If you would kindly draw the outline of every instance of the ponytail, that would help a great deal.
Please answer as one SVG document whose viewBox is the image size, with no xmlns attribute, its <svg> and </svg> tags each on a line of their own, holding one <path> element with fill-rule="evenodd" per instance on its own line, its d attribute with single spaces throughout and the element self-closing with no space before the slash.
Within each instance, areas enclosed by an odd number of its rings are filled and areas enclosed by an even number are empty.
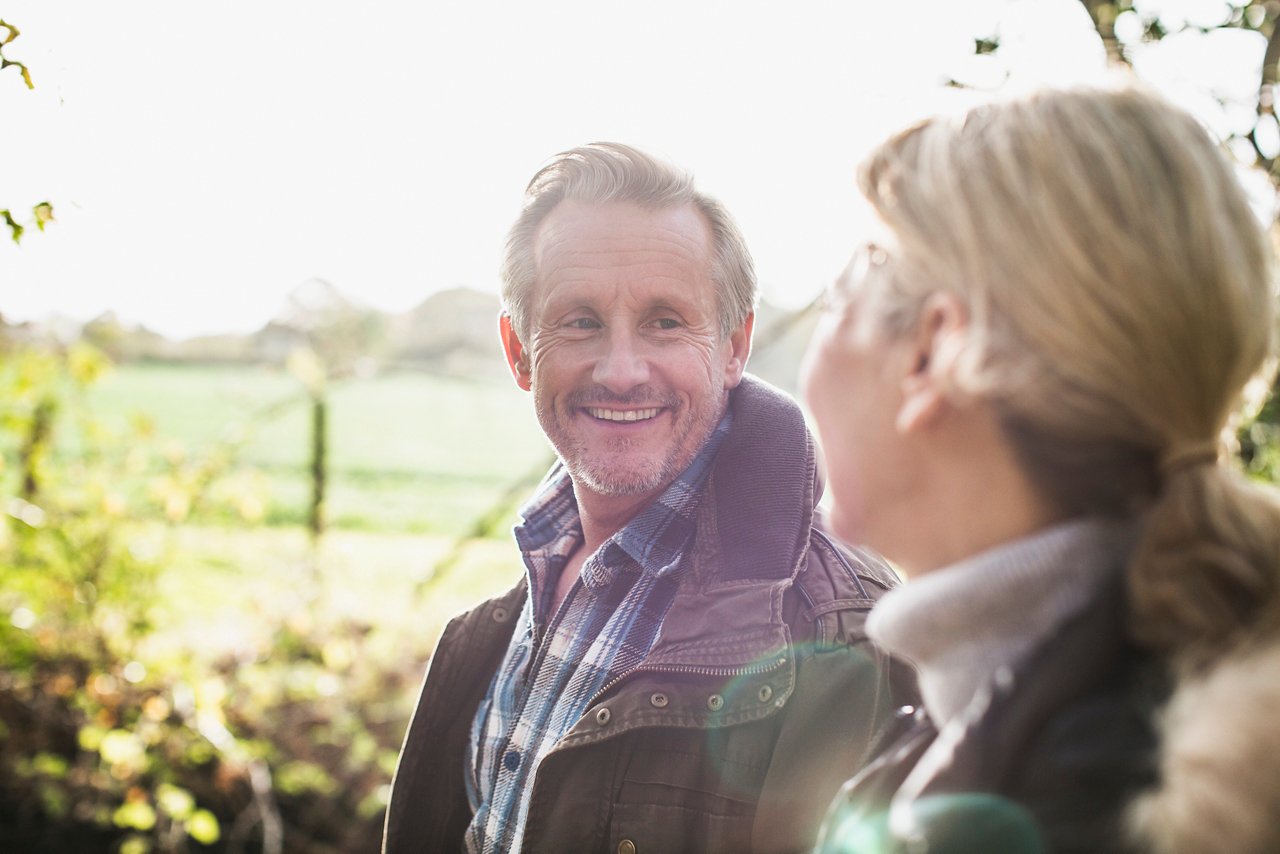
<svg viewBox="0 0 1280 854">
<path fill-rule="evenodd" d="M 1253 634 L 1275 631 L 1280 618 L 1280 502 L 1274 492 L 1250 483 L 1225 465 L 1188 460 L 1188 464 L 1167 466 L 1162 486 L 1147 514 L 1144 532 L 1136 548 L 1128 572 L 1132 635 L 1139 644 L 1171 660 L 1175 666 L 1200 670 Z"/>
</svg>

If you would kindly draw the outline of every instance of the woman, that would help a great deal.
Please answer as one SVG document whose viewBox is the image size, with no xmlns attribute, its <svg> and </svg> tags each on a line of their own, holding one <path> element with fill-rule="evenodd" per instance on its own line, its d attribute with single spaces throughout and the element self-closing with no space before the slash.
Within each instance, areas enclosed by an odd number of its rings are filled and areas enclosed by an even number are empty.
<svg viewBox="0 0 1280 854">
<path fill-rule="evenodd" d="M 858 181 L 881 226 L 838 282 L 806 363 L 803 388 L 827 456 L 835 532 L 882 551 L 910 580 L 875 608 L 868 630 L 882 646 L 916 664 L 925 706 L 902 739 L 846 786 L 828 818 L 822 850 L 1055 850 L 1280 851 L 1280 658 L 1277 646 L 1280 509 L 1221 459 L 1220 437 L 1270 350 L 1273 306 L 1267 241 L 1230 168 L 1204 130 L 1191 117 L 1140 91 L 1068 91 L 975 109 L 961 120 L 930 120 L 889 139 L 863 163 Z"/>
</svg>

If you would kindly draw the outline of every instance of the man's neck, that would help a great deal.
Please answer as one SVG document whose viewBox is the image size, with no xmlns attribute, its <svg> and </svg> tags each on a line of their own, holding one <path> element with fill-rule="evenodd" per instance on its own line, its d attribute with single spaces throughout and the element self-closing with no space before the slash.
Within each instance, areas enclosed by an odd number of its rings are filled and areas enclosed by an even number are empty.
<svg viewBox="0 0 1280 854">
<path fill-rule="evenodd" d="M 575 483 L 574 490 L 584 537 L 582 547 L 583 554 L 590 556 L 608 539 L 621 530 L 659 495 L 665 487 L 644 494 L 618 496 L 610 495 L 601 495 Z"/>
<path fill-rule="evenodd" d="M 584 540 L 570 557 L 557 580 L 551 602 L 550 614 L 555 614 L 579 576 L 587 558 L 598 550 L 602 544 L 619 531 L 660 494 L 656 492 L 633 496 L 601 496 L 575 483 L 574 488 Z"/>
</svg>

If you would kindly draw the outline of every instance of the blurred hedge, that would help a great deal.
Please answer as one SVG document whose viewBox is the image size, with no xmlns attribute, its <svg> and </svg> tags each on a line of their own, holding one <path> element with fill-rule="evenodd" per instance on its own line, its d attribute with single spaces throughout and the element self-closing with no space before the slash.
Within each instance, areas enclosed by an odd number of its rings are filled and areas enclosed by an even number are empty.
<svg viewBox="0 0 1280 854">
<path fill-rule="evenodd" d="M 142 431 L 125 461 L 103 451 L 82 393 L 106 367 L 100 354 L 79 345 L 68 350 L 11 350 L 0 357 L 0 440 L 5 518 L 0 523 L 0 851 L 375 851 L 388 787 L 404 725 L 403 702 L 420 677 L 420 660 L 406 655 L 387 665 L 366 650 L 370 626 L 302 605 L 218 661 L 198 662 L 190 650 L 156 648 L 153 628 L 161 603 L 156 585 L 167 553 L 137 536 L 138 521 L 168 504 L 206 501 L 218 473 L 235 455 L 225 447 L 166 463 L 163 443 Z M 132 495 L 118 485 L 141 453 L 147 466 L 197 466 L 196 474 L 175 470 L 164 495 Z M 61 422 L 78 419 L 86 443 L 69 463 L 50 452 Z"/>
</svg>

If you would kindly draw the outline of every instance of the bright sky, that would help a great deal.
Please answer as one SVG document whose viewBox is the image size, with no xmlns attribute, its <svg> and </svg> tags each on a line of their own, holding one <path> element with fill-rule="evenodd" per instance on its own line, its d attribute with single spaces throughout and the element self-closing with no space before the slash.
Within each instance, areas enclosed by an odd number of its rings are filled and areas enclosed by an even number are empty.
<svg viewBox="0 0 1280 854">
<path fill-rule="evenodd" d="M 377 308 L 404 311 L 437 289 L 465 285 L 496 292 L 499 252 L 527 180 L 548 156 L 574 145 L 605 138 L 640 145 L 693 170 L 702 188 L 723 200 L 747 232 L 767 299 L 794 306 L 809 298 L 840 269 L 860 230 L 852 178 L 857 161 L 876 141 L 914 118 L 958 106 L 971 96 L 938 85 L 948 74 L 995 82 L 1009 68 L 1015 85 L 1095 79 L 1103 67 L 1100 45 L 1078 0 L 916 0 L 912 2 L 697 0 L 364 3 L 294 0 L 176 3 L 171 0 L 7 0 L 0 13 L 23 32 L 5 54 L 28 64 L 37 87 L 29 93 L 13 68 L 0 75 L 0 206 L 23 210 L 48 198 L 59 222 L 15 246 L 0 232 L 0 311 L 11 321 L 57 313 L 85 320 L 107 309 L 173 336 L 256 329 L 277 311 L 289 290 L 317 276 Z M 973 40 L 1000 29 L 1000 61 L 973 58 Z"/>
</svg>

